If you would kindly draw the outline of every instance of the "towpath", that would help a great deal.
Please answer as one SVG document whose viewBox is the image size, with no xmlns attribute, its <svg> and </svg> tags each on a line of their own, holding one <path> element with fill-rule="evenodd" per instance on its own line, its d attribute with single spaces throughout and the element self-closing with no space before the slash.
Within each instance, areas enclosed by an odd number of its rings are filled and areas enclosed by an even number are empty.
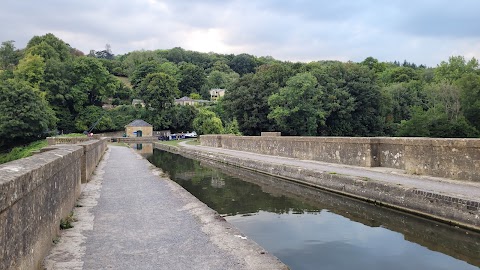
<svg viewBox="0 0 480 270">
<path fill-rule="evenodd" d="M 187 148 L 208 152 L 228 155 L 275 164 L 293 166 L 310 170 L 345 175 L 361 177 L 365 177 L 370 179 L 395 185 L 399 185 L 433 192 L 474 201 L 480 201 L 480 183 L 468 181 L 461 181 L 435 177 L 406 174 L 406 171 L 389 168 L 382 168 L 378 167 L 370 168 L 352 166 L 308 160 L 303 160 L 291 158 L 259 154 L 248 152 L 211 147 L 191 145 L 182 142 L 180 145 Z"/>
<path fill-rule="evenodd" d="M 244 236 L 213 211 L 171 180 L 161 176 L 161 172 L 127 147 L 111 146 L 96 171 L 92 181 L 86 185 L 74 211 L 77 221 L 73 223 L 74 228 L 63 231 L 62 235 L 45 262 L 46 269 L 268 269 L 287 269 L 287 267 L 255 243 Z"/>
</svg>

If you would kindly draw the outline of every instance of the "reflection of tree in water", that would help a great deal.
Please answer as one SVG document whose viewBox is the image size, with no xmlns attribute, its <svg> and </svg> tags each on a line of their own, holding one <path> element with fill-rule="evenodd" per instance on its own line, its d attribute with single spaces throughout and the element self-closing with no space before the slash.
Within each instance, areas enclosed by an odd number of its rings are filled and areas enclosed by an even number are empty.
<svg viewBox="0 0 480 270">
<path fill-rule="evenodd" d="M 175 181 L 207 205 L 221 214 L 233 215 L 255 213 L 261 210 L 280 214 L 291 212 L 297 213 L 312 212 L 317 212 L 316 208 L 297 200 L 288 198 L 282 195 L 274 195 L 264 192 L 260 186 L 226 175 L 214 169 L 202 166 L 198 161 L 186 158 L 180 155 L 173 154 L 155 149 L 154 155 L 149 158 L 150 162 L 161 169 L 169 175 L 171 179 Z"/>
</svg>

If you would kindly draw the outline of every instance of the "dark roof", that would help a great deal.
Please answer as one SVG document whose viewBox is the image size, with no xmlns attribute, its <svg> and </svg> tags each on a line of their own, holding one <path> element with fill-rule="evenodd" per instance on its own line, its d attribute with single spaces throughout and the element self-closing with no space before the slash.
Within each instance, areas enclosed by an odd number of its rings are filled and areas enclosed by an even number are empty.
<svg viewBox="0 0 480 270">
<path fill-rule="evenodd" d="M 184 96 L 184 97 L 177 99 L 174 100 L 176 101 L 193 101 L 195 100 L 188 97 Z"/>
<path fill-rule="evenodd" d="M 143 127 L 151 127 L 152 125 L 143 120 L 139 119 L 137 119 L 133 121 L 127 125 L 126 126 Z"/>
</svg>

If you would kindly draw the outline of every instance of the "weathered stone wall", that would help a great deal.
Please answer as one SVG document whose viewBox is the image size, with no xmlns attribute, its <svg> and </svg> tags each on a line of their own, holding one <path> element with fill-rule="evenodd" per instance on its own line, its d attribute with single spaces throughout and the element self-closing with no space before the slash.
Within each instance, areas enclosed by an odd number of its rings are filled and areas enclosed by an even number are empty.
<svg viewBox="0 0 480 270">
<path fill-rule="evenodd" d="M 372 138 L 322 137 L 274 137 L 266 136 L 262 137 L 238 136 L 206 135 L 202 135 L 200 138 L 201 145 L 236 150 L 253 152 L 262 154 L 321 161 L 368 167 L 374 166 L 375 162 L 374 158 L 371 153 L 371 148 Z"/>
<path fill-rule="evenodd" d="M 281 136 L 281 132 L 261 132 L 261 136 L 274 137 L 279 137 Z"/>
<path fill-rule="evenodd" d="M 0 269 L 40 269 L 43 259 L 50 249 L 53 241 L 58 234 L 60 220 L 68 216 L 75 204 L 76 200 L 81 192 L 82 175 L 87 175 L 86 169 L 91 170 L 94 160 L 98 162 L 106 146 L 106 140 L 89 142 L 84 145 L 63 145 L 51 146 L 45 149 L 40 153 L 30 157 L 10 162 L 0 165 Z"/>
<path fill-rule="evenodd" d="M 90 178 L 92 174 L 103 155 L 106 149 L 108 138 L 103 138 L 99 140 L 88 141 L 78 144 L 78 145 L 83 147 L 84 151 L 82 166 L 83 164 L 85 168 L 82 168 L 82 183 L 87 183 Z"/>
<path fill-rule="evenodd" d="M 357 137 L 258 137 L 211 135 L 202 135 L 200 139 L 201 145 L 236 150 L 253 152 L 262 154 L 288 157 L 366 167 L 386 167 L 406 170 L 408 173 L 423 174 L 461 180 L 480 181 L 480 139 L 444 139 L 422 138 L 397 138 L 377 137 L 373 138 Z"/>
</svg>

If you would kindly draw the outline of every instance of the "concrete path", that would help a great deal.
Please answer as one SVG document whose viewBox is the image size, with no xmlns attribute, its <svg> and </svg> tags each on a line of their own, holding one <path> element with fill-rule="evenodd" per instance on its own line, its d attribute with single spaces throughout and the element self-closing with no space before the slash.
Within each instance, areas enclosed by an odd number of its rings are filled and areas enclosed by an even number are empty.
<svg viewBox="0 0 480 270">
<path fill-rule="evenodd" d="M 59 242 L 53 249 L 51 254 L 46 258 L 45 265 L 47 269 L 200 269 L 286 269 L 288 268 L 255 243 L 244 236 L 213 211 L 171 180 L 161 176 L 161 172 L 127 147 L 109 146 L 109 150 L 96 172 L 96 177 L 89 185 L 97 186 L 92 191 L 83 193 L 89 198 L 81 198 L 78 204 L 87 204 L 75 209 L 76 219 L 73 229 L 65 230 Z"/>
<path fill-rule="evenodd" d="M 410 175 L 404 171 L 390 168 L 369 168 L 352 166 L 336 164 L 314 161 L 258 154 L 254 153 L 212 147 L 188 145 L 184 142 L 179 144 L 183 147 L 214 153 L 219 153 L 271 163 L 273 164 L 288 165 L 311 170 L 346 175 L 362 177 L 367 177 L 374 180 L 386 182 L 393 184 L 401 184 L 402 186 L 415 188 L 442 194 L 476 201 L 480 200 L 480 183 L 475 182 L 461 181 L 435 177 L 426 176 Z"/>
</svg>

